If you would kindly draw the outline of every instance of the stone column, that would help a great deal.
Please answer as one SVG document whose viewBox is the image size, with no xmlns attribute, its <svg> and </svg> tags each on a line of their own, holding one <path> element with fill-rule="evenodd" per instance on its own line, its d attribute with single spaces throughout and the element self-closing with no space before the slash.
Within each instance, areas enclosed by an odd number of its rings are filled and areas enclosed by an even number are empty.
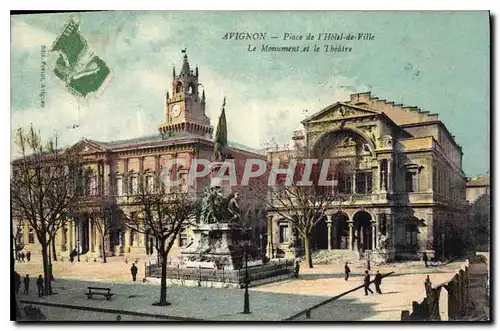
<svg viewBox="0 0 500 331">
<path fill-rule="evenodd" d="M 268 215 L 267 218 L 267 241 L 266 254 L 269 259 L 273 258 L 274 247 L 273 242 L 273 215 Z"/>
<path fill-rule="evenodd" d="M 374 179 L 373 192 L 375 193 L 379 193 L 381 188 L 380 181 L 381 183 L 381 171 L 380 160 L 375 167 L 374 175 Z"/>
<path fill-rule="evenodd" d="M 377 247 L 376 238 L 376 223 L 374 222 L 373 221 L 371 226 L 372 240 L 372 250 L 376 248 Z"/>
<path fill-rule="evenodd" d="M 353 251 L 353 224 L 351 221 L 349 224 L 348 222 L 349 228 L 349 250 Z"/>
<path fill-rule="evenodd" d="M 77 225 L 78 221 L 75 219 L 76 220 L 72 223 L 73 239 L 73 248 L 76 249 L 77 247 L 78 236 Z"/>
<path fill-rule="evenodd" d="M 387 189 L 389 193 L 392 193 L 393 191 L 393 183 L 392 176 L 393 178 L 392 170 L 393 172 L 392 167 L 393 159 L 388 159 L 387 162 L 387 170 L 388 168 L 387 181 L 388 186 Z"/>
<path fill-rule="evenodd" d="M 352 178 L 352 194 L 356 194 L 356 172 L 354 172 Z"/>
<path fill-rule="evenodd" d="M 123 231 L 124 241 L 123 239 L 124 244 L 123 247 L 123 251 L 126 253 L 128 253 L 130 249 L 130 229 L 125 229 L 127 230 Z"/>
<path fill-rule="evenodd" d="M 328 250 L 332 250 L 332 215 L 326 215 L 327 217 L 327 222 L 328 240 Z"/>
<path fill-rule="evenodd" d="M 89 251 L 94 252 L 93 234 L 92 229 L 92 220 L 90 217 L 88 220 L 88 239 L 87 237 L 88 241 L 88 245 Z"/>
<path fill-rule="evenodd" d="M 110 164 L 109 166 L 108 160 L 105 160 L 104 163 L 103 173 L 104 191 L 105 194 L 109 194 L 110 193 L 110 189 L 113 187 L 113 182 L 112 184 L 113 178 L 111 175 Z"/>
<path fill-rule="evenodd" d="M 94 223 L 94 233 L 96 240 L 96 244 L 97 248 L 98 256 L 101 256 L 102 250 L 102 246 L 101 248 L 102 243 L 102 239 L 101 235 L 98 230 L 96 225 Z M 95 222 L 101 222 L 101 219 L 96 217 Z"/>
</svg>

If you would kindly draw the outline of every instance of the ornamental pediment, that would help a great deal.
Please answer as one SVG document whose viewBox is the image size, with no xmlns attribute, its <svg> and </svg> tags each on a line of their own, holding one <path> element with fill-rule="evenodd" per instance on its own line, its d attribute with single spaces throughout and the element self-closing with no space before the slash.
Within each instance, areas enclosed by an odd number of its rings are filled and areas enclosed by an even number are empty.
<svg viewBox="0 0 500 331">
<path fill-rule="evenodd" d="M 78 142 L 68 149 L 67 152 L 71 153 L 84 154 L 90 154 L 97 153 L 106 152 L 107 149 L 102 145 L 97 142 L 87 139 L 83 139 Z"/>
<path fill-rule="evenodd" d="M 359 117 L 370 116 L 380 114 L 376 111 L 356 106 L 346 104 L 338 102 L 325 108 L 317 113 L 309 117 L 302 122 L 304 124 L 310 124 L 320 122 L 326 122 L 331 121 L 342 120 Z"/>
</svg>

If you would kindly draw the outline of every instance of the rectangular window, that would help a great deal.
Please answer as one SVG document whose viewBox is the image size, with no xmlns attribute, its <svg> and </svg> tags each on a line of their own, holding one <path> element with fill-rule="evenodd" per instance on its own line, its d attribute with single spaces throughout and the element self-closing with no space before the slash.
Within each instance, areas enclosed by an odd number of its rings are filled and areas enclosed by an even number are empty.
<svg viewBox="0 0 500 331">
<path fill-rule="evenodd" d="M 33 244 L 35 241 L 35 234 L 33 229 L 30 229 L 29 232 L 28 236 L 28 240 L 29 244 Z"/>
<path fill-rule="evenodd" d="M 417 225 L 413 224 L 411 224 L 406 226 L 406 244 L 410 246 L 414 246 L 418 244 L 418 229 Z"/>
<path fill-rule="evenodd" d="M 123 194 L 123 181 L 122 177 L 117 177 L 116 182 L 116 188 L 117 196 L 122 196 Z"/>
<path fill-rule="evenodd" d="M 288 225 L 282 224 L 284 225 L 279 225 L 279 241 L 280 243 L 284 243 L 288 242 L 289 235 L 288 230 Z"/>
<path fill-rule="evenodd" d="M 343 175 L 339 177 L 338 183 L 339 193 L 349 194 L 352 193 L 352 176 L 350 175 Z"/>
<path fill-rule="evenodd" d="M 180 234 L 180 236 L 179 243 L 180 247 L 185 247 L 187 244 L 187 235 L 183 230 Z"/>
<path fill-rule="evenodd" d="M 356 174 L 356 193 L 361 194 L 371 194 L 372 192 L 372 183 L 373 181 L 372 172 L 360 172 Z"/>
<path fill-rule="evenodd" d="M 417 192 L 418 190 L 417 186 L 418 182 L 418 180 L 417 173 L 413 171 L 407 171 L 405 175 L 405 182 L 406 192 Z"/>
</svg>

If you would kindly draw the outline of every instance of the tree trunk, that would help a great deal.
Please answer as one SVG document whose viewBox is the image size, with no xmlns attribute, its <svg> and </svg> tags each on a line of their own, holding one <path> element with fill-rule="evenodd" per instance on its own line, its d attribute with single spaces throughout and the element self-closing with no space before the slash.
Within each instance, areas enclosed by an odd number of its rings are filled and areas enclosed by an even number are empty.
<svg viewBox="0 0 500 331">
<path fill-rule="evenodd" d="M 310 239 L 307 235 L 306 237 L 303 237 L 305 254 L 306 259 L 308 266 L 308 268 L 313 268 L 312 260 L 312 256 L 310 244 Z"/>
<path fill-rule="evenodd" d="M 56 249 L 55 244 L 55 235 L 54 237 L 51 241 L 52 253 L 52 257 L 53 261 L 57 261 Z"/>
<path fill-rule="evenodd" d="M 167 263 L 166 253 L 165 251 L 164 244 L 162 244 L 161 250 L 160 248 L 162 258 L 161 263 L 161 284 L 160 299 L 159 304 L 160 306 L 164 306 L 168 305 L 167 298 Z"/>
<path fill-rule="evenodd" d="M 102 236 L 102 251 L 103 263 L 107 263 L 106 257 L 105 242 L 105 236 Z"/>
<path fill-rule="evenodd" d="M 44 294 L 46 295 L 50 295 L 52 294 L 51 283 L 49 266 L 48 251 L 48 247 L 47 243 L 41 243 L 42 249 L 43 266 L 44 276 Z"/>
</svg>

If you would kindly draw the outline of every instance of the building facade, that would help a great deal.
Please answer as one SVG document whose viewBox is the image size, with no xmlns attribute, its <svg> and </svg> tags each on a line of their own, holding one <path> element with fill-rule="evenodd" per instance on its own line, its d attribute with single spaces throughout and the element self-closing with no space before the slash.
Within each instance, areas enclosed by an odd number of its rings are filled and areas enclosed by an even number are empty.
<svg viewBox="0 0 500 331">
<path fill-rule="evenodd" d="M 472 204 L 484 195 L 490 195 L 490 180 L 489 174 L 473 178 L 467 178 L 466 189 L 466 199 L 469 204 Z"/>
<path fill-rule="evenodd" d="M 79 155 L 84 165 L 84 197 L 82 202 L 86 211 L 73 220 L 68 220 L 58 232 L 55 239 L 56 255 L 66 257 L 75 249 L 80 252 L 80 257 L 93 259 L 101 257 L 101 242 L 96 222 L 100 222 L 101 196 L 112 196 L 125 214 L 130 215 L 134 214 L 133 197 L 140 177 L 145 178 L 146 185 L 153 184 L 165 168 L 174 171 L 175 179 L 184 182 L 180 185 L 186 188 L 188 172 L 194 159 L 212 160 L 213 146 L 212 140 L 213 128 L 205 110 L 206 105 L 205 92 L 199 92 L 199 69 L 191 70 L 187 56 L 185 53 L 180 73 L 176 74 L 174 67 L 172 81 L 172 94 L 167 91 L 164 98 L 163 120 L 159 123 L 156 134 L 148 136 L 125 140 L 106 142 L 84 139 L 71 146 L 68 151 Z M 155 244 L 152 236 L 135 232 L 124 227 L 114 230 L 106 236 L 104 243 L 106 254 L 110 256 L 135 256 L 153 253 Z M 19 240 L 25 251 L 35 252 L 41 250 L 35 234 L 27 221 L 21 224 Z M 229 142 L 228 148 L 236 163 L 242 165 L 247 158 L 265 159 L 265 156 L 243 146 Z M 265 233 L 265 212 L 262 208 L 243 216 L 255 228 L 256 234 Z M 187 228 L 180 235 L 171 251 L 172 257 L 177 257 L 182 247 L 186 245 L 190 232 Z M 210 183 L 209 178 L 200 178 L 194 182 L 194 189 L 200 191 Z M 173 160 L 178 160 L 176 167 Z"/>
<path fill-rule="evenodd" d="M 318 146 L 326 148 L 325 152 L 341 166 L 350 167 L 352 171 L 338 172 L 337 190 L 343 198 L 329 203 L 324 219 L 317 224 L 313 233 L 312 244 L 314 250 L 341 250 L 347 253 L 362 250 L 374 250 L 378 249 L 380 234 L 387 240 L 387 260 L 419 258 L 424 251 L 431 258 L 450 254 L 455 249 L 454 244 L 461 231 L 460 227 L 466 214 L 466 179 L 462 170 L 462 150 L 436 113 L 430 114 L 415 107 L 408 107 L 374 97 L 368 92 L 351 95 L 349 100 L 332 104 L 302 121 L 303 129 L 294 132 L 294 141 L 313 150 Z M 268 214 L 268 254 L 276 257 L 300 255 L 300 245 L 290 244 L 301 240 L 295 237 L 292 225 L 272 211 Z M 279 155 L 280 151 L 271 151 L 268 156 L 269 161 Z"/>
</svg>

